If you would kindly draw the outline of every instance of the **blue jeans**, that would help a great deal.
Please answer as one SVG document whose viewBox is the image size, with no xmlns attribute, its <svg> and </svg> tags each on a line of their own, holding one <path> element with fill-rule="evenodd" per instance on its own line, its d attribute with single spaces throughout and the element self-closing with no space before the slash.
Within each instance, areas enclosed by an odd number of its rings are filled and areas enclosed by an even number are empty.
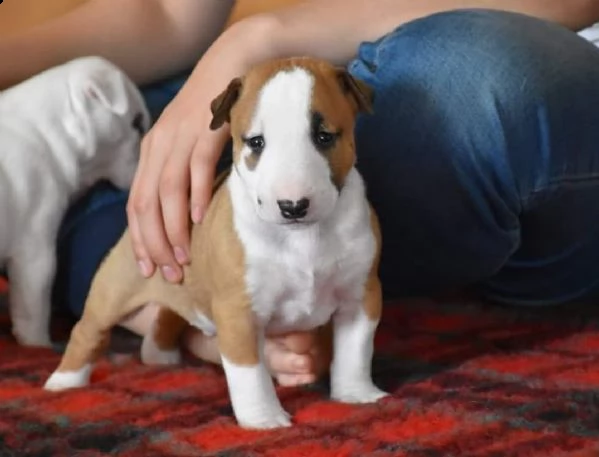
<svg viewBox="0 0 599 457">
<path fill-rule="evenodd" d="M 599 50 L 573 33 L 556 25 L 520 15 L 479 10 L 442 13 L 405 24 L 376 42 L 363 43 L 350 67 L 351 73 L 371 84 L 375 90 L 375 115 L 360 117 L 356 130 L 359 169 L 366 180 L 369 196 L 380 218 L 384 245 L 380 271 L 386 297 L 436 293 L 447 288 L 474 286 L 490 299 L 524 305 L 553 304 L 599 296 L 599 90 Z M 96 266 L 125 227 L 125 196 L 107 187 L 99 187 L 88 196 L 85 204 L 67 218 L 59 245 L 60 273 L 57 283 L 61 301 L 79 315 Z M 150 106 L 155 102 L 151 90 L 144 91 Z"/>
</svg>

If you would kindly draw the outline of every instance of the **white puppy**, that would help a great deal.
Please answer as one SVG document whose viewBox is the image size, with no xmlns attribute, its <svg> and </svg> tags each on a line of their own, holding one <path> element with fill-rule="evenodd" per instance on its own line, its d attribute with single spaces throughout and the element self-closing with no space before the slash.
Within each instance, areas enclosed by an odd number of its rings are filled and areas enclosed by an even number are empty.
<svg viewBox="0 0 599 457">
<path fill-rule="evenodd" d="M 51 286 L 55 275 L 55 246 L 58 229 L 70 202 L 99 180 L 108 180 L 121 189 L 130 187 L 138 163 L 140 139 L 150 123 L 150 117 L 140 92 L 121 70 L 101 57 L 84 57 L 50 69 L 0 93 L 0 268 L 6 268 L 10 283 L 10 311 L 14 335 L 21 345 L 48 346 L 51 342 L 49 332 Z"/>
</svg>

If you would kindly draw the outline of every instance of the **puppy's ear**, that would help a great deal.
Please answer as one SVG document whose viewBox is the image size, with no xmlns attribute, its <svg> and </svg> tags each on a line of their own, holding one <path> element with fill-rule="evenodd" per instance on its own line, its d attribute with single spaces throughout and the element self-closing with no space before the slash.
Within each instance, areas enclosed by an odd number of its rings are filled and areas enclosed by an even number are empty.
<svg viewBox="0 0 599 457">
<path fill-rule="evenodd" d="M 345 68 L 340 67 L 336 69 L 336 75 L 339 83 L 344 93 L 352 99 L 356 105 L 359 112 L 373 113 L 374 92 L 372 88 L 363 81 L 353 77 Z"/>
<path fill-rule="evenodd" d="M 210 126 L 210 130 L 216 130 L 222 126 L 226 122 L 230 122 L 230 113 L 232 108 L 238 99 L 241 91 L 242 83 L 241 78 L 235 78 L 228 84 L 227 88 L 214 99 L 211 104 L 211 110 L 213 117 Z"/>
<path fill-rule="evenodd" d="M 104 69 L 85 75 L 82 74 L 74 76 L 70 82 L 71 86 L 70 89 L 71 95 L 76 102 L 84 107 L 90 104 L 99 104 L 110 111 L 117 115 L 122 116 L 126 114 L 129 107 L 127 88 L 127 83 L 123 74 L 119 72 Z"/>
</svg>

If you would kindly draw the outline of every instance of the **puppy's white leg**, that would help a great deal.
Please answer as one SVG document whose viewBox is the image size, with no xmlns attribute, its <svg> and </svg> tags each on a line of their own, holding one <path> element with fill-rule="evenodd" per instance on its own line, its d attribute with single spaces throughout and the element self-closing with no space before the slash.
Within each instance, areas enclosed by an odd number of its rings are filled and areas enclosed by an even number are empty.
<svg viewBox="0 0 599 457">
<path fill-rule="evenodd" d="M 367 403 L 374 402 L 389 395 L 375 386 L 372 380 L 371 367 L 373 353 L 374 337 L 378 322 L 369 318 L 364 311 L 360 302 L 353 310 L 344 309 L 333 317 L 334 334 L 333 361 L 331 368 L 331 395 L 333 399 L 347 403 Z"/>
<path fill-rule="evenodd" d="M 223 366 L 226 376 L 233 410 L 238 423 L 241 427 L 253 429 L 269 429 L 283 427 L 291 426 L 290 416 L 283 408 L 277 396 L 273 380 L 262 360 L 258 364 L 251 366 L 244 366 L 233 363 L 221 355 Z"/>
<path fill-rule="evenodd" d="M 244 428 L 261 429 L 271 429 L 291 425 L 288 413 L 283 408 L 277 396 L 273 380 L 268 371 L 264 362 L 264 330 L 257 325 L 245 289 L 228 291 L 227 295 L 213 299 L 212 310 L 221 359 L 226 378 L 233 411 L 239 425 Z"/>
<path fill-rule="evenodd" d="M 56 268 L 55 248 L 53 242 L 44 243 L 40 242 L 27 245 L 17 250 L 19 256 L 10 260 L 8 267 L 8 274 L 10 282 L 10 289 L 9 302 L 13 333 L 19 344 L 26 346 L 51 346 L 50 332 L 51 298 L 51 290 Z"/>
<path fill-rule="evenodd" d="M 44 389 L 50 391 L 59 391 L 87 386 L 88 385 L 92 369 L 92 364 L 86 364 L 80 369 L 69 371 L 56 371 L 49 377 L 44 385 Z"/>
</svg>

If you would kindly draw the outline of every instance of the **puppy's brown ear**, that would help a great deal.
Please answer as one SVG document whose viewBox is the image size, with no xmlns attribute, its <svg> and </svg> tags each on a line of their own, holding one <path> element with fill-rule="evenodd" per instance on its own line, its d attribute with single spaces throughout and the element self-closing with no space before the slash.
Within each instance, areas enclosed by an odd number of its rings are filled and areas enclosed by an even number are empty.
<svg viewBox="0 0 599 457">
<path fill-rule="evenodd" d="M 356 104 L 358 111 L 371 113 L 373 112 L 374 92 L 372 88 L 363 81 L 353 77 L 345 68 L 340 67 L 336 69 L 336 75 L 342 89 Z"/>
<path fill-rule="evenodd" d="M 210 124 L 210 129 L 215 130 L 221 127 L 226 122 L 230 122 L 230 112 L 233 106 L 239 97 L 242 85 L 241 78 L 234 78 L 228 85 L 226 89 L 213 100 L 211 104 L 211 110 L 213 117 Z"/>
</svg>

